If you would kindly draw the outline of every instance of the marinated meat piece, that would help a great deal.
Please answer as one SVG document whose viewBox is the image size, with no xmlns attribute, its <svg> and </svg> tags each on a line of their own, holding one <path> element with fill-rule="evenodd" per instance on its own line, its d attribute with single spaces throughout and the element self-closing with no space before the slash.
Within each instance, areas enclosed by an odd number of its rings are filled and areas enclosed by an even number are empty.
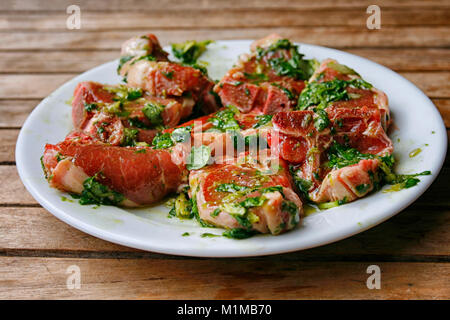
<svg viewBox="0 0 450 320">
<path fill-rule="evenodd" d="M 379 163 L 379 159 L 369 159 L 365 160 L 362 160 L 356 164 L 334 170 L 327 174 L 319 188 L 312 193 L 310 193 L 311 200 L 315 202 L 323 202 L 344 200 L 347 202 L 353 201 L 364 196 L 368 193 L 373 190 L 374 186 L 373 175 L 378 169 Z"/>
<path fill-rule="evenodd" d="M 311 75 L 314 63 L 309 60 L 304 60 L 302 55 L 298 53 L 298 48 L 287 40 L 275 35 L 271 35 L 266 38 L 257 41 L 253 44 L 251 53 L 241 55 L 235 67 L 228 72 L 214 88 L 221 98 L 223 105 L 232 105 L 237 107 L 240 111 L 245 113 L 258 110 L 265 114 L 274 114 L 279 111 L 289 111 L 295 108 L 298 96 L 305 86 L 305 80 Z"/>
<path fill-rule="evenodd" d="M 291 229 L 297 225 L 302 214 L 302 205 L 301 201 L 292 189 L 288 168 L 285 162 L 281 160 L 276 168 L 270 165 L 272 161 L 278 162 L 278 159 L 270 156 L 265 159 L 261 158 L 257 160 L 245 155 L 235 159 L 227 159 L 224 164 L 212 165 L 190 173 L 189 182 L 193 199 L 201 219 L 213 225 L 230 229 L 238 228 L 266 233 L 278 234 Z"/>
<path fill-rule="evenodd" d="M 127 84 L 132 87 L 141 88 L 156 96 L 181 96 L 186 93 L 193 93 L 194 99 L 198 100 L 203 90 L 212 88 L 212 83 L 202 74 L 200 70 L 170 62 L 160 62 L 144 60 L 140 60 L 135 62 L 128 72 L 127 79 Z"/>
<path fill-rule="evenodd" d="M 329 124 L 320 131 L 317 126 L 321 116 L 311 110 L 278 113 L 272 119 L 274 131 L 270 132 L 268 141 L 272 151 L 291 164 L 294 172 L 294 178 L 298 183 L 300 189 L 312 200 L 318 202 L 341 200 L 351 201 L 366 194 L 373 189 L 374 179 L 368 179 L 369 172 L 375 173 L 378 167 L 378 161 L 375 156 L 383 156 L 391 154 L 393 150 L 392 144 L 381 126 L 380 110 L 363 107 L 359 109 L 336 107 L 325 108 Z M 350 166 L 346 165 L 343 169 L 330 166 L 330 154 L 335 142 L 344 144 L 364 156 L 361 162 L 357 161 Z M 360 186 L 358 192 L 353 192 L 361 185 L 368 185 L 362 190 Z M 277 137 L 275 142 L 273 136 Z"/>
<path fill-rule="evenodd" d="M 126 41 L 122 44 L 121 53 L 121 63 L 119 67 L 119 71 L 124 75 L 125 75 L 135 59 L 142 57 L 150 57 L 156 61 L 168 61 L 168 53 L 163 50 L 156 36 L 152 34 L 146 34 L 148 35 L 134 37 Z"/>
<path fill-rule="evenodd" d="M 97 142 L 87 135 L 76 133 L 70 135 L 62 142 L 55 145 L 47 144 L 44 151 L 43 164 L 51 186 L 71 193 L 81 193 L 83 182 L 89 177 L 95 177 L 98 182 L 121 194 L 126 198 L 118 205 L 126 206 L 147 205 L 161 200 L 167 195 L 178 190 L 179 186 L 187 181 L 187 172 L 183 164 L 177 165 L 170 152 L 166 150 L 155 150 L 150 148 L 122 147 L 112 146 Z"/>
<path fill-rule="evenodd" d="M 333 106 L 326 109 L 329 118 L 335 131 L 334 140 L 342 144 L 345 143 L 363 153 L 372 154 L 382 156 L 393 153 L 393 146 L 392 142 L 387 135 L 382 126 L 382 110 L 364 107 L 357 109 L 338 107 Z"/>
<path fill-rule="evenodd" d="M 153 96 L 166 97 L 170 96 L 181 97 L 191 97 L 195 102 L 200 104 L 203 112 L 207 114 L 217 110 L 217 105 L 216 100 L 212 92 L 214 82 L 205 75 L 199 70 L 189 66 L 171 62 L 167 58 L 167 53 L 163 51 L 156 37 L 152 34 L 140 37 L 135 37 L 125 42 L 122 47 L 122 54 L 118 68 L 118 72 L 126 81 L 130 87 L 143 89 Z"/>
<path fill-rule="evenodd" d="M 163 126 L 170 127 L 177 125 L 181 119 L 190 115 L 195 102 L 190 98 L 161 98 L 152 96 L 138 89 L 133 89 L 123 86 L 108 86 L 93 82 L 81 82 L 75 89 L 72 104 L 72 116 L 74 128 L 100 140 L 115 145 L 123 145 L 131 141 L 151 143 L 154 136 Z"/>
<path fill-rule="evenodd" d="M 348 108 L 358 108 L 363 107 L 380 109 L 381 115 L 381 120 L 382 126 L 386 131 L 389 126 L 391 121 L 388 103 L 388 99 L 385 93 L 375 88 L 371 85 L 361 79 L 360 75 L 356 73 L 353 69 L 339 63 L 335 60 L 331 59 L 326 59 L 321 63 L 312 76 L 306 89 L 302 94 L 299 101 L 299 108 L 302 109 L 315 107 L 314 105 L 310 106 L 307 104 L 302 103 L 302 98 L 308 96 L 312 90 L 307 90 L 315 87 L 317 83 L 328 84 L 328 88 L 324 89 L 323 84 L 321 89 L 329 91 L 329 96 L 323 98 L 328 98 L 328 102 L 326 106 L 332 106 Z M 349 82 L 344 85 L 345 81 Z M 304 99 L 309 102 L 308 99 Z"/>
</svg>

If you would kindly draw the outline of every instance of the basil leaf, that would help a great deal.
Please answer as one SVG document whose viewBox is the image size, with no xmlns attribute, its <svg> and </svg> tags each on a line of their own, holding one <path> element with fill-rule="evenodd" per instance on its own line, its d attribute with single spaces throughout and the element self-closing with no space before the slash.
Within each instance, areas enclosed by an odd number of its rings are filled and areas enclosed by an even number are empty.
<svg viewBox="0 0 450 320">
<path fill-rule="evenodd" d="M 143 114 L 148 118 L 153 125 L 159 125 L 163 124 L 162 113 L 165 107 L 166 106 L 157 103 L 151 102 L 150 102 L 146 104 L 142 110 Z"/>
</svg>

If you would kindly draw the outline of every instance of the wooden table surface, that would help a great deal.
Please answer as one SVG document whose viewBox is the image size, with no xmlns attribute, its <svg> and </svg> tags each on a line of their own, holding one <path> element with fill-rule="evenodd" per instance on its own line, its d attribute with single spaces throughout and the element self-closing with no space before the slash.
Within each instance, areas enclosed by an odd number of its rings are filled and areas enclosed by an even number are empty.
<svg viewBox="0 0 450 320">
<path fill-rule="evenodd" d="M 294 253 L 265 257 L 237 259 L 197 259 L 156 254 L 127 248 L 103 241 L 78 231 L 55 218 L 35 201 L 21 183 L 15 165 L 14 149 L 19 131 L 26 117 L 41 100 L 65 82 L 80 73 L 104 62 L 117 58 L 121 43 L 131 36 L 151 32 L 156 34 L 164 44 L 190 39 L 254 39 L 275 32 L 292 40 L 333 47 L 371 59 L 396 71 L 413 82 L 427 94 L 439 109 L 448 129 L 450 125 L 450 2 L 443 0 L 419 1 L 311 0 L 235 0 L 219 1 L 197 0 L 162 0 L 145 3 L 132 0 L 90 1 L 82 0 L 74 1 L 81 7 L 81 30 L 66 30 L 67 8 L 73 1 L 43 1 L 2 0 L 0 11 L 0 172 L 3 181 L 0 185 L 0 299 L 28 298 L 171 299 L 237 298 L 242 299 L 435 299 L 450 298 L 450 202 L 449 192 L 450 164 L 449 157 L 437 180 L 427 192 L 409 208 L 383 224 L 356 236 L 327 246 Z M 377 3 L 381 9 L 381 30 L 366 29 L 366 7 Z M 381 268 L 381 289 L 369 290 L 366 285 L 368 266 L 374 264 Z M 81 289 L 68 290 L 66 268 L 76 264 L 81 270 Z"/>
</svg>

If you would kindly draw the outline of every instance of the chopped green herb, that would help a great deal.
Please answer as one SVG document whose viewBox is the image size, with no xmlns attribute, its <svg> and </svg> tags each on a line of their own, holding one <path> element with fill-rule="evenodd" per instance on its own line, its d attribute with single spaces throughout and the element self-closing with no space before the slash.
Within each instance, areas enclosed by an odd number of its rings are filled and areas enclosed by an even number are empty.
<svg viewBox="0 0 450 320">
<path fill-rule="evenodd" d="M 124 64 L 134 58 L 134 56 L 121 56 L 119 60 L 119 63 L 117 68 L 117 72 L 119 73 Z"/>
<path fill-rule="evenodd" d="M 268 81 L 269 79 L 269 78 L 266 74 L 260 73 L 250 73 L 244 72 L 244 75 L 247 79 L 261 81 Z"/>
<path fill-rule="evenodd" d="M 188 236 L 191 234 L 189 232 L 185 232 L 181 235 L 184 237 L 184 236 Z"/>
<path fill-rule="evenodd" d="M 166 78 L 171 79 L 173 78 L 174 72 L 175 71 L 172 71 L 168 72 L 162 72 L 162 73 Z"/>
<path fill-rule="evenodd" d="M 239 124 L 235 118 L 234 119 L 235 115 L 239 112 L 234 106 L 228 106 L 228 107 L 215 113 L 214 117 L 209 118 L 208 121 L 213 123 L 214 130 L 215 129 L 219 130 L 223 132 L 224 132 L 228 130 L 240 130 L 240 128 Z"/>
<path fill-rule="evenodd" d="M 75 198 L 79 199 L 79 203 L 82 205 L 88 205 L 92 204 L 101 205 L 119 205 L 125 198 L 123 195 L 96 181 L 97 175 L 95 175 L 87 179 L 82 183 L 84 188 L 81 195 L 71 195 Z"/>
<path fill-rule="evenodd" d="M 91 112 L 96 109 L 97 109 L 97 105 L 96 103 L 92 103 L 88 104 L 84 103 L 84 107 L 86 111 Z"/>
<path fill-rule="evenodd" d="M 409 153 L 409 157 L 412 158 L 416 156 L 421 153 L 422 149 L 421 148 L 417 148 L 413 150 Z"/>
<path fill-rule="evenodd" d="M 218 208 L 214 210 L 210 215 L 212 217 L 216 217 L 220 214 L 221 210 Z"/>
<path fill-rule="evenodd" d="M 318 109 L 316 110 L 315 111 L 317 116 L 314 120 L 314 125 L 315 127 L 319 132 L 322 131 L 330 125 L 330 121 L 328 115 L 326 111 L 322 109 Z"/>
<path fill-rule="evenodd" d="M 175 57 L 184 63 L 191 64 L 195 64 L 200 56 L 206 51 L 206 47 L 214 41 L 210 41 L 212 40 L 198 41 L 191 40 L 181 43 L 176 43 L 172 44 L 172 51 Z"/>
<path fill-rule="evenodd" d="M 328 152 L 328 156 L 329 162 L 328 160 L 327 166 L 334 169 L 340 168 L 355 164 L 364 159 L 372 159 L 376 157 L 371 154 L 364 154 L 353 148 L 347 147 L 336 142 L 334 142 L 330 148 Z"/>
<path fill-rule="evenodd" d="M 244 201 L 240 202 L 240 205 L 245 208 L 258 207 L 263 205 L 267 199 L 265 197 L 259 196 L 258 197 L 254 197 L 246 198 Z"/>
<path fill-rule="evenodd" d="M 121 146 L 135 146 L 136 144 L 137 136 L 139 132 L 139 130 L 130 128 L 124 128 L 123 131 L 123 136 L 121 144 Z"/>
<path fill-rule="evenodd" d="M 126 97 L 126 100 L 131 101 L 135 100 L 141 97 L 142 97 L 143 94 L 142 89 L 136 89 L 130 88 Z"/>
<path fill-rule="evenodd" d="M 156 61 L 156 59 L 153 55 L 149 54 L 147 55 L 145 55 L 141 56 L 134 60 L 133 61 L 131 64 L 134 65 L 136 62 L 141 61 Z"/>
<path fill-rule="evenodd" d="M 202 233 L 201 236 L 203 238 L 208 237 L 212 238 L 210 237 L 220 237 L 220 235 L 209 233 Z"/>
<path fill-rule="evenodd" d="M 381 171 L 377 180 L 377 182 L 372 172 L 372 177 L 374 184 L 374 189 L 379 189 L 384 184 L 396 185 L 395 189 L 399 190 L 415 186 L 420 181 L 416 176 L 430 175 L 431 171 L 425 171 L 415 174 L 406 174 L 408 175 L 394 173 L 393 168 L 395 161 L 394 157 L 391 155 L 384 156 L 382 157 L 370 154 L 364 154 L 353 148 L 339 144 L 335 141 L 330 148 L 328 154 L 329 161 L 328 161 L 327 166 L 334 169 L 349 166 L 355 164 L 364 159 L 378 159 Z M 364 188 L 360 186 L 356 186 L 358 192 L 358 188 Z"/>
<path fill-rule="evenodd" d="M 253 128 L 258 128 L 266 125 L 270 123 L 272 120 L 273 115 L 259 115 L 254 118 L 259 121 L 253 125 Z"/>
<path fill-rule="evenodd" d="M 302 195 L 307 199 L 309 199 L 309 191 L 313 184 L 312 181 L 307 180 L 299 177 L 297 171 L 292 167 L 291 166 L 290 170 L 295 184 Z"/>
<path fill-rule="evenodd" d="M 270 84 L 280 89 L 285 93 L 288 98 L 289 99 L 291 100 L 295 98 L 295 95 L 288 89 L 284 87 L 277 83 L 272 83 Z"/>
<path fill-rule="evenodd" d="M 318 63 L 315 59 L 310 60 L 304 59 L 304 55 L 299 53 L 298 47 L 292 43 L 287 39 L 280 39 L 266 49 L 261 48 L 257 48 L 257 59 L 261 59 L 263 56 L 270 55 L 280 50 L 286 50 L 290 55 L 283 54 L 281 57 L 272 57 L 270 56 L 268 61 L 272 69 L 280 76 L 287 76 L 304 80 L 310 78 L 318 64 Z"/>
<path fill-rule="evenodd" d="M 177 197 L 173 205 L 175 216 L 179 218 L 187 218 L 189 219 L 193 217 L 192 208 L 192 203 L 188 197 L 184 192 L 181 192 Z"/>
<path fill-rule="evenodd" d="M 142 110 L 143 114 L 148 118 L 153 125 L 159 125 L 163 124 L 162 113 L 165 107 L 165 106 L 158 103 L 150 102 L 146 104 Z"/>
<path fill-rule="evenodd" d="M 250 188 L 245 186 L 234 184 L 236 183 L 222 183 L 224 184 L 220 184 L 215 190 L 221 192 L 228 192 L 232 193 L 237 191 L 241 191 L 250 189 Z"/>
<path fill-rule="evenodd" d="M 171 134 L 169 133 L 162 133 L 158 132 L 156 136 L 154 138 L 152 142 L 153 148 L 156 149 L 166 149 L 171 147 L 174 146 L 174 143 L 171 137 Z"/>
<path fill-rule="evenodd" d="M 359 77 L 359 74 L 354 70 L 345 65 L 334 62 L 330 62 L 327 66 L 332 69 L 339 72 L 340 73 L 348 75 L 348 74 L 353 75 L 358 75 Z"/>
<path fill-rule="evenodd" d="M 369 189 L 370 188 L 370 184 L 361 184 L 356 186 L 356 190 L 359 195 L 365 194 Z"/>
<path fill-rule="evenodd" d="M 320 210 L 324 210 L 336 207 L 344 204 L 347 202 L 347 198 L 345 196 L 344 199 L 340 200 L 338 200 L 330 202 L 326 202 L 317 204 L 317 206 Z"/>
<path fill-rule="evenodd" d="M 233 239 L 244 239 L 249 238 L 257 234 L 257 232 L 252 230 L 248 230 L 239 228 L 235 228 L 226 231 L 221 234 L 225 237 Z"/>
<path fill-rule="evenodd" d="M 44 173 L 44 176 L 46 180 L 48 177 L 46 168 L 43 160 L 44 156 L 41 156 L 40 159 L 41 167 Z"/>
<path fill-rule="evenodd" d="M 322 109 L 327 107 L 329 103 L 337 101 L 343 101 L 350 100 L 350 96 L 347 92 L 346 88 L 350 86 L 357 88 L 371 89 L 372 85 L 361 79 L 343 80 L 335 79 L 331 81 L 321 82 L 309 82 L 306 87 L 299 96 L 297 108 L 299 110 L 304 110 L 311 106 L 317 106 Z"/>
<path fill-rule="evenodd" d="M 284 200 L 282 203 L 282 211 L 288 212 L 291 216 L 297 216 L 299 213 L 299 209 L 295 203 L 291 201 Z"/>
<path fill-rule="evenodd" d="M 143 122 L 137 117 L 132 117 L 134 118 L 128 118 L 127 120 L 130 126 L 142 129 L 150 129 L 150 126 L 147 125 Z"/>
</svg>

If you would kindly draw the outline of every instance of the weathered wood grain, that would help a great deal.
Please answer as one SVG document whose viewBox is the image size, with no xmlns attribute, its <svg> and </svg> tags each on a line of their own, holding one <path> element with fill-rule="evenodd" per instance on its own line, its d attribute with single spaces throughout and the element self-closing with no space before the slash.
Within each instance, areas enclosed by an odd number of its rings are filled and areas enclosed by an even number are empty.
<svg viewBox="0 0 450 320">
<path fill-rule="evenodd" d="M 178 42 L 190 39 L 200 40 L 205 39 L 255 39 L 264 37 L 272 33 L 277 33 L 292 40 L 338 48 L 365 47 L 394 47 L 398 48 L 411 47 L 450 47 L 449 26 L 440 26 L 384 27 L 379 30 L 368 30 L 367 28 L 343 26 L 335 27 L 268 27 L 243 29 L 239 28 L 233 29 L 226 28 L 220 29 L 193 29 L 163 30 L 155 28 L 150 30 L 160 38 L 163 45 L 173 42 Z M 88 32 L 81 29 L 62 32 L 10 32 L 2 33 L 2 40 L 0 44 L 0 50 L 4 51 L 19 50 L 89 50 L 104 49 L 117 50 L 124 41 L 137 34 L 147 34 L 149 29 L 122 31 Z"/>
<path fill-rule="evenodd" d="M 2 115 L 0 118 L 0 128 L 20 128 L 35 106 L 37 106 L 41 100 L 37 99 L 35 100 L 0 100 L 0 114 Z M 0 141 L 0 146 L 2 143 Z"/>
<path fill-rule="evenodd" d="M 15 147 L 19 131 L 20 130 L 14 129 L 8 129 L 6 130 L 1 130 L 0 133 L 0 164 L 5 163 L 13 162 L 15 159 Z"/>
<path fill-rule="evenodd" d="M 119 58 L 120 48 L 115 51 L 63 51 L 41 52 L 18 51 L 14 52 L 0 52 L 0 73 L 80 73 L 106 62 Z M 441 67 L 445 65 L 445 59 L 439 58 L 440 54 L 433 56 Z"/>
<path fill-rule="evenodd" d="M 119 48 L 114 51 L 52 51 L 48 52 L 22 51 L 0 52 L 0 73 L 80 73 L 101 64 L 118 58 L 119 52 Z M 368 49 L 347 49 L 346 51 L 369 59 L 384 65 L 396 71 L 450 71 L 450 49 L 409 48 L 409 49 L 370 48 Z"/>
<path fill-rule="evenodd" d="M 245 1 L 235 0 L 222 1 L 206 0 L 174 0 L 152 1 L 122 0 L 98 1 L 94 2 L 87 0 L 80 0 L 76 2 L 82 10 L 89 11 L 135 11 L 139 12 L 144 11 L 165 10 L 163 11 L 193 9 L 225 9 L 234 8 L 247 9 L 256 8 L 265 9 L 269 8 L 300 9 L 316 9 L 320 10 L 333 8 L 337 10 L 360 8 L 365 10 L 370 5 L 374 2 L 370 0 L 326 0 L 320 1 L 298 0 L 294 1 L 290 0 L 280 0 L 276 1 L 268 0 L 249 0 Z M 19 0 L 3 0 L 3 9 L 10 11 L 64 11 L 70 5 L 74 3 L 70 0 L 39 0 L 35 1 Z M 414 0 L 401 0 L 397 1 L 381 0 L 376 3 L 382 8 L 409 8 L 413 7 L 422 8 L 440 8 L 444 9 L 450 7 L 447 0 L 430 0 L 426 1 Z"/>
<path fill-rule="evenodd" d="M 17 170 L 15 166 L 6 165 L 4 166 L 0 166 L 0 175 L 2 178 L 2 183 L 0 183 L 0 205 L 36 205 L 37 203 L 35 199 L 27 192 L 24 186 L 20 180 Z"/>
<path fill-rule="evenodd" d="M 78 74 L 14 74 L 10 75 L 0 74 L 0 99 L 41 99 L 45 97 L 55 90 L 61 85 L 77 75 Z M 414 83 L 431 98 L 450 98 L 450 72 L 446 71 L 444 72 L 401 72 L 401 74 Z"/>
<path fill-rule="evenodd" d="M 44 74 L 46 75 L 38 74 L 28 74 L 22 75 L 0 75 L 0 98 L 25 99 L 42 99 L 58 88 L 60 86 L 75 76 L 75 74 Z"/>
<path fill-rule="evenodd" d="M 419 206 L 413 206 L 386 222 L 372 229 L 345 240 L 325 246 L 304 251 L 273 257 L 273 259 L 330 260 L 339 261 L 353 258 L 358 260 L 379 259 L 386 261 L 406 261 L 435 260 L 439 261 L 450 254 L 450 232 L 447 227 L 450 220 L 450 210 L 427 209 Z M 116 245 L 93 237 L 71 227 L 58 219 L 42 208 L 20 208 L 0 207 L 0 252 L 4 252 L 10 255 L 32 255 L 43 256 L 47 255 L 99 257 L 110 258 L 114 257 L 129 258 L 156 258 L 158 255 Z"/>
<path fill-rule="evenodd" d="M 315 26 L 358 26 L 365 29 L 368 16 L 365 10 L 357 9 L 349 9 L 344 11 L 332 9 L 319 10 L 275 9 L 268 10 L 260 9 L 247 10 L 237 9 L 226 9 L 222 10 L 200 9 L 171 10 L 162 12 L 157 10 L 142 12 L 82 12 L 81 26 L 82 30 L 119 30 L 175 28 L 243 28 L 284 26 L 282 27 Z M 48 30 L 67 30 L 66 23 L 68 16 L 64 11 L 55 12 L 35 13 L 0 13 L 0 30 L 20 30 L 25 31 Z M 449 13 L 439 8 L 431 9 L 420 9 L 416 8 L 408 9 L 403 8 L 395 10 L 382 10 L 382 26 L 443 25 L 450 25 Z M 209 19 L 204 19 L 205 15 Z"/>
<path fill-rule="evenodd" d="M 400 74 L 412 82 L 423 91 L 430 97 L 435 98 L 435 97 L 442 98 L 448 97 L 450 94 L 450 73 L 445 72 L 435 73 L 431 72 L 427 73 L 417 72 L 405 72 Z"/>
<path fill-rule="evenodd" d="M 450 128 L 450 99 L 432 99 L 433 102 L 438 109 L 444 121 L 446 127 L 449 128 Z"/>
<path fill-rule="evenodd" d="M 448 284 L 444 283 L 450 277 L 450 265 L 446 263 L 415 263 L 351 262 L 301 262 L 294 260 L 273 260 L 269 258 L 251 259 L 234 259 L 170 260 L 89 259 L 29 258 L 0 257 L 0 299 L 31 299 L 48 298 L 83 299 L 93 298 L 100 299 L 282 299 L 440 299 L 449 298 Z M 366 271 L 370 264 L 377 264 L 381 270 L 381 290 L 369 290 L 366 285 L 368 275 Z M 81 288 L 76 290 L 67 290 L 67 268 L 72 265 L 79 266 L 81 274 Z"/>
<path fill-rule="evenodd" d="M 367 49 L 346 49 L 345 51 L 364 57 L 388 67 L 396 71 L 444 71 L 450 69 L 450 49 L 411 48 L 405 49 L 375 48 L 373 49 L 369 48 Z"/>
</svg>

